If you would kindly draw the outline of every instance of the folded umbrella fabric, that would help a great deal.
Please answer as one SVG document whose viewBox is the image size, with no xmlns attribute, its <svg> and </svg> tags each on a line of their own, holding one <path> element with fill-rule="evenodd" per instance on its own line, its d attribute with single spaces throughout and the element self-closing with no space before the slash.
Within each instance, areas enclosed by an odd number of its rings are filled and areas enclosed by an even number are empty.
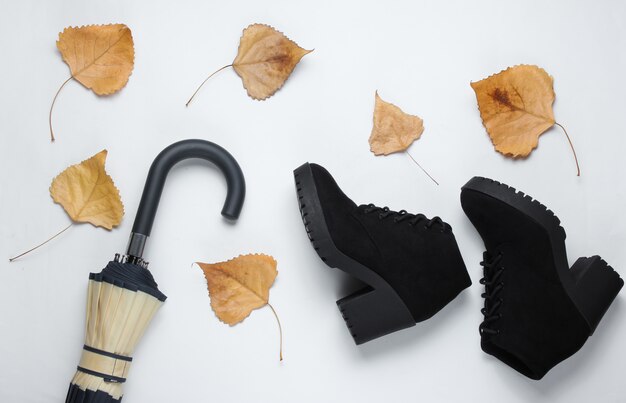
<svg viewBox="0 0 626 403">
<path fill-rule="evenodd" d="M 155 314 L 167 297 L 162 293 L 149 270 L 142 264 L 122 262 L 118 256 L 99 273 L 91 273 L 89 277 L 85 339 L 82 356 L 76 372 L 71 382 L 65 403 L 94 402 L 120 402 L 123 394 L 122 385 L 125 381 L 132 361 L 132 352 Z"/>
</svg>

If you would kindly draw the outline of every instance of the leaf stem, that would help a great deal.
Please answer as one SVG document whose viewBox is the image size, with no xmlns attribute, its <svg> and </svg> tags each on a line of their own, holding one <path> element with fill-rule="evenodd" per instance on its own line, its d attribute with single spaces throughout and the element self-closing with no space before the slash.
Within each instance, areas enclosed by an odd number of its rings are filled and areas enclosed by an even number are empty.
<svg viewBox="0 0 626 403">
<path fill-rule="evenodd" d="M 225 69 L 233 66 L 232 64 L 228 64 L 228 65 L 222 67 L 217 70 L 209 75 L 200 85 L 193 94 L 186 104 L 187 108 L 195 96 L 202 87 L 212 76 Z"/>
<path fill-rule="evenodd" d="M 63 82 L 63 83 L 59 88 L 54 97 L 50 108 L 49 117 L 49 124 L 51 140 L 53 143 L 55 140 L 52 123 L 52 112 L 57 98 L 59 94 L 62 89 L 73 77 L 74 76 L 70 76 L 67 80 Z"/>
<path fill-rule="evenodd" d="M 409 152 L 405 150 L 405 152 L 411 159 L 427 176 L 437 185 L 439 185 L 439 183 L 422 167 L 413 157 Z"/>
<path fill-rule="evenodd" d="M 560 123 L 556 122 L 555 121 L 555 125 L 558 125 L 563 131 L 568 141 L 574 156 L 575 161 L 577 169 L 577 176 L 581 176 L 580 168 L 575 149 L 574 148 L 573 144 L 565 128 Z"/>
<path fill-rule="evenodd" d="M 279 352 L 280 361 L 283 361 L 283 342 L 282 327 L 278 316 L 277 313 L 272 305 L 268 302 L 267 305 L 269 306 L 273 313 L 277 321 L 279 329 L 280 337 L 280 354 Z"/>
<path fill-rule="evenodd" d="M 9 262 L 12 262 L 21 257 L 31 252 L 44 245 L 55 238 L 63 233 L 70 228 L 73 224 L 74 223 L 70 223 L 69 225 L 45 241 L 38 245 L 16 256 L 9 259 Z"/>
</svg>

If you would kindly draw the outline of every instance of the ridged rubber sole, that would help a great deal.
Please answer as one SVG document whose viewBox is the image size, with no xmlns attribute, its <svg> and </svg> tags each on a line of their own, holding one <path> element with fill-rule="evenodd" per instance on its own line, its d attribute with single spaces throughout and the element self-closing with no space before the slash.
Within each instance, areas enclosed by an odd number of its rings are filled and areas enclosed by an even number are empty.
<svg viewBox="0 0 626 403">
<path fill-rule="evenodd" d="M 308 237 L 314 249 L 324 263 L 330 267 L 339 269 L 357 278 L 369 286 L 337 301 L 337 305 L 354 340 L 357 345 L 361 344 L 393 332 L 416 325 L 415 321 L 403 301 L 388 283 L 374 271 L 341 252 L 335 245 L 329 232 L 318 195 L 311 168 L 308 162 L 294 170 L 294 176 L 300 212 Z"/>
<path fill-rule="evenodd" d="M 509 186 L 487 178 L 474 177 L 461 189 L 478 192 L 491 197 L 516 209 L 529 217 L 540 225 L 547 233 L 551 243 L 555 266 L 560 280 L 567 293 L 589 326 L 592 335 L 598 324 L 625 283 L 614 269 L 598 256 L 586 257 L 579 258 L 569 270 L 565 246 L 565 231 L 560 225 L 560 221 L 552 211 L 533 198 Z"/>
</svg>

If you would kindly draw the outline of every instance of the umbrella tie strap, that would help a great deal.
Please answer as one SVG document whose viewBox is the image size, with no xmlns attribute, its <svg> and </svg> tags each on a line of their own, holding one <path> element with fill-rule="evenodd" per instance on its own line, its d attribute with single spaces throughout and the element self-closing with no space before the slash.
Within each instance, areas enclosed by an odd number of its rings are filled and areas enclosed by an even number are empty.
<svg viewBox="0 0 626 403">
<path fill-rule="evenodd" d="M 77 369 L 82 372 L 91 375 L 103 378 L 105 382 L 124 383 L 126 379 L 132 358 L 125 356 L 94 348 L 90 346 L 84 345 L 80 362 Z"/>
</svg>

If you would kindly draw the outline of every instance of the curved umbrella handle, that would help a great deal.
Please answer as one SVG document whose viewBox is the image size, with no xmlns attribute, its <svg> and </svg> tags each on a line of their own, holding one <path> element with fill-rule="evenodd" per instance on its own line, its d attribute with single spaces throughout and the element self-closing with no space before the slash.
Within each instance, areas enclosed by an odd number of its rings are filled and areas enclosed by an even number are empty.
<svg viewBox="0 0 626 403">
<path fill-rule="evenodd" d="M 179 141 L 167 147 L 157 156 L 151 166 L 148 174 L 128 245 L 127 254 L 133 260 L 139 260 L 142 256 L 146 240 L 150 234 L 165 182 L 170 169 L 180 161 L 192 158 L 200 158 L 214 163 L 222 172 L 226 178 L 227 186 L 227 196 L 221 213 L 226 219 L 234 220 L 238 218 L 242 208 L 245 196 L 245 180 L 239 164 L 228 151 L 214 143 L 198 139 Z"/>
</svg>

